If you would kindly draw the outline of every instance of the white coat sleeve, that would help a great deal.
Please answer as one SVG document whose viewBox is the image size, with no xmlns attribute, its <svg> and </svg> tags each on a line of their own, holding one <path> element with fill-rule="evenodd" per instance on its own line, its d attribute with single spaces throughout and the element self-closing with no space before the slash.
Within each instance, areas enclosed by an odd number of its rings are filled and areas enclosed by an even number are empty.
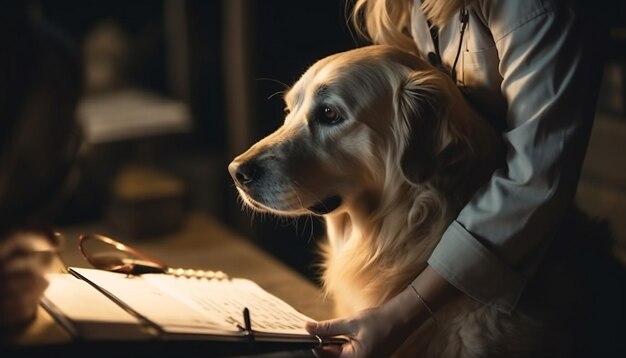
<svg viewBox="0 0 626 358">
<path fill-rule="evenodd" d="M 489 9 L 489 26 L 493 34 L 500 60 L 499 69 L 503 79 L 501 90 L 508 104 L 507 129 L 503 134 L 507 150 L 505 167 L 495 172 L 489 182 L 477 192 L 446 231 L 429 259 L 429 265 L 456 287 L 474 299 L 509 313 L 514 309 L 530 274 L 528 267 L 535 265 L 542 251 L 554 233 L 560 219 L 572 203 L 589 137 L 598 87 L 590 83 L 600 72 L 587 69 L 587 54 L 585 35 L 570 8 L 543 7 L 526 15 L 504 7 L 508 3 L 525 3 L 521 2 L 491 1 L 493 9 Z"/>
</svg>

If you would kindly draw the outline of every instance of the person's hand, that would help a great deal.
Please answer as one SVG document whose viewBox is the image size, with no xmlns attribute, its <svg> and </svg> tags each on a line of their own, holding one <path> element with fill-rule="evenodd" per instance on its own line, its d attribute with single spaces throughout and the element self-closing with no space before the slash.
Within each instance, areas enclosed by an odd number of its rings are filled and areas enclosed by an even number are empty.
<svg viewBox="0 0 626 358">
<path fill-rule="evenodd" d="M 342 336 L 349 340 L 341 346 L 333 345 L 325 346 L 312 350 L 317 358 L 334 357 L 349 358 L 382 357 L 387 357 L 394 353 L 406 339 L 429 316 L 410 291 L 405 290 L 397 296 L 381 306 L 364 310 L 351 317 L 337 319 L 315 323 L 310 321 L 305 327 L 310 334 L 321 336 Z"/>
<path fill-rule="evenodd" d="M 317 358 L 334 357 L 340 357 L 344 358 L 351 357 L 385 357 L 390 355 L 401 343 L 391 334 L 394 329 L 393 325 L 385 315 L 381 307 L 374 308 L 361 311 L 352 317 L 332 320 L 315 323 L 311 322 L 307 323 L 306 328 L 311 334 L 322 336 L 336 336 L 341 335 L 349 340 L 341 346 L 333 345 L 324 346 L 312 350 Z"/>
<path fill-rule="evenodd" d="M 16 232 L 0 241 L 0 328 L 15 327 L 29 322 L 34 318 L 42 295 L 48 284 L 44 274 L 51 261 L 52 254 L 58 248 L 45 235 L 32 232 Z"/>
</svg>

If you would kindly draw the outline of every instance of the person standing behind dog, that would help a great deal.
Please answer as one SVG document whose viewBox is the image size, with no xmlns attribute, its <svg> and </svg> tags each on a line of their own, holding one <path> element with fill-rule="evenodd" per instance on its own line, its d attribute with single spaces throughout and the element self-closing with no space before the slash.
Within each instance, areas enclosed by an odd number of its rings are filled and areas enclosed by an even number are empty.
<svg viewBox="0 0 626 358">
<path fill-rule="evenodd" d="M 505 167 L 494 172 L 489 182 L 480 189 L 448 228 L 429 259 L 427 268 L 402 292 L 383 305 L 360 312 L 357 316 L 307 324 L 307 331 L 321 336 L 344 335 L 351 339 L 341 349 L 327 347 L 315 350 L 317 356 L 364 357 L 382 357 L 392 354 L 414 330 L 427 320 L 432 313 L 461 293 L 507 314 L 514 311 L 527 282 L 541 261 L 560 221 L 571 207 L 591 130 L 603 60 L 602 45 L 594 42 L 606 39 L 606 28 L 590 16 L 592 12 L 571 1 L 547 0 L 508 1 L 486 0 L 356 0 L 352 14 L 354 27 L 376 44 L 394 45 L 418 54 L 451 75 L 475 109 L 501 131 L 507 148 Z"/>
<path fill-rule="evenodd" d="M 53 205 L 64 182 L 70 163 L 76 152 L 80 143 L 75 111 L 82 85 L 82 68 L 79 60 L 80 56 L 66 38 L 50 25 L 31 15 L 30 1 L 2 2 L 0 14 L 0 129 L 0 331 L 2 335 L 14 333 L 33 319 L 37 310 L 40 298 L 48 284 L 43 274 L 51 260 L 51 253 L 58 249 L 58 239 L 47 226 L 54 210 Z"/>
</svg>

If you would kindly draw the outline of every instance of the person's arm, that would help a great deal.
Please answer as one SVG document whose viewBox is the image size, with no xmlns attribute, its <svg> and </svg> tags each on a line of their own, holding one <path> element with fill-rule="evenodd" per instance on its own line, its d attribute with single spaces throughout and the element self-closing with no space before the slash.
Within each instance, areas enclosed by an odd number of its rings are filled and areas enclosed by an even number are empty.
<svg viewBox="0 0 626 358">
<path fill-rule="evenodd" d="M 506 167 L 495 172 L 491 179 L 473 198 L 447 230 L 429 260 L 430 266 L 461 291 L 479 301 L 509 313 L 514 309 L 527 280 L 564 212 L 572 203 L 591 128 L 597 93 L 600 61 L 594 61 L 589 50 L 591 32 L 566 5 L 555 5 L 551 2 L 505 2 L 492 1 L 483 3 L 489 27 L 493 34 L 500 59 L 499 69 L 503 78 L 501 90 L 508 103 L 507 122 L 508 129 L 503 135 L 507 150 Z M 515 9 L 516 5 L 527 10 Z"/>
<path fill-rule="evenodd" d="M 316 357 L 385 357 L 391 355 L 408 337 L 418 327 L 431 317 L 429 310 L 435 311 L 461 293 L 431 268 L 427 267 L 410 286 L 381 306 L 361 311 L 355 316 L 314 323 L 307 324 L 306 328 L 312 334 L 323 336 L 343 335 L 349 337 L 349 342 L 340 347 L 336 346 L 327 346 L 314 350 Z M 422 299 L 417 297 L 416 290 Z"/>
</svg>

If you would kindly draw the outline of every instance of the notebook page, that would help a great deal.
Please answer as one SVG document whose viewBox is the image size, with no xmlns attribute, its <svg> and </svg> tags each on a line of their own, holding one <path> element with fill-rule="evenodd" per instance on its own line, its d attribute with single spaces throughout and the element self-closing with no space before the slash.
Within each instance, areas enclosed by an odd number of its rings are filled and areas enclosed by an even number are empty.
<svg viewBox="0 0 626 358">
<path fill-rule="evenodd" d="M 133 324 L 139 324 L 138 320 L 119 306 L 96 290 L 87 283 L 77 278 L 70 274 L 52 273 L 45 276 L 49 280 L 49 285 L 44 294 L 44 298 L 53 308 L 62 313 L 68 318 L 74 321 L 97 322 L 115 322 Z"/>
<path fill-rule="evenodd" d="M 70 271 L 74 272 L 108 292 L 140 315 L 155 323 L 166 331 L 171 332 L 210 333 L 223 334 L 239 332 L 235 325 L 207 315 L 203 315 L 158 287 L 151 284 L 141 276 L 128 276 L 124 274 L 114 273 L 101 270 L 71 267 Z"/>
<path fill-rule="evenodd" d="M 264 290 L 254 282 L 245 279 L 213 280 L 191 278 L 157 274 L 149 274 L 141 276 L 147 281 L 198 311 L 202 312 L 204 316 L 213 319 L 223 317 L 244 327 L 242 310 L 247 307 L 250 312 L 252 327 L 253 331 L 291 335 L 310 335 L 304 328 L 305 321 L 315 321 L 300 313 L 288 304 Z"/>
</svg>

